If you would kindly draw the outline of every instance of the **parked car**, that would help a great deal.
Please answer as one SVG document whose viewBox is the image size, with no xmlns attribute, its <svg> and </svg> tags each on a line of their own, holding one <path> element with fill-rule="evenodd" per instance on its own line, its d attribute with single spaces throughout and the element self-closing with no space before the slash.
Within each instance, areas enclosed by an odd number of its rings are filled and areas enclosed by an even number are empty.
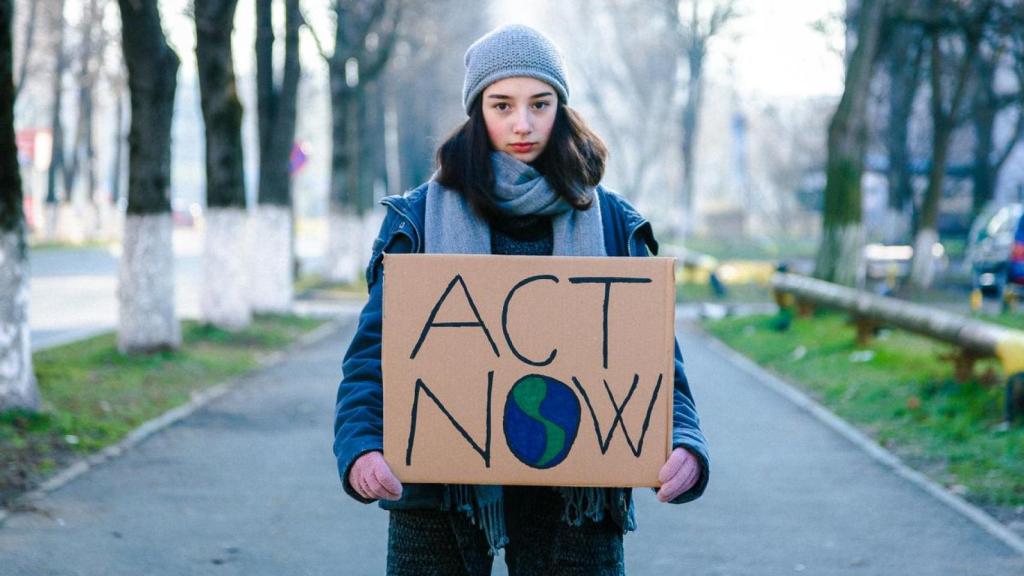
<svg viewBox="0 0 1024 576">
<path fill-rule="evenodd" d="M 973 286 L 988 294 L 1002 294 L 1007 284 L 1024 285 L 1024 230 L 1021 226 L 1021 221 L 1024 214 L 1024 203 L 1008 203 L 987 207 L 976 219 L 972 225 L 968 239 L 968 246 L 965 256 L 965 264 L 970 267 Z"/>
</svg>

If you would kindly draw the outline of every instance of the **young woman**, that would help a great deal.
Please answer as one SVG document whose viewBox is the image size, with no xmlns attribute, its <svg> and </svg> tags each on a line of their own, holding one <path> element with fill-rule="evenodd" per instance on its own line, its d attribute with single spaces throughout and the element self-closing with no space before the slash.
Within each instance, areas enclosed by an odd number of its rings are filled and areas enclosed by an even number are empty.
<svg viewBox="0 0 1024 576">
<path fill-rule="evenodd" d="M 503 547 L 510 574 L 623 574 L 622 535 L 636 527 L 631 489 L 474 486 L 399 483 L 382 456 L 381 310 L 381 265 L 383 253 L 462 253 L 587 256 L 644 256 L 658 250 L 649 225 L 622 197 L 600 186 L 607 152 L 603 143 L 568 105 L 569 93 L 562 59 L 553 42 L 532 28 L 517 25 L 498 28 L 476 41 L 467 51 L 463 103 L 469 119 L 444 142 L 436 154 L 440 167 L 429 182 L 402 196 L 383 199 L 388 211 L 366 272 L 370 295 L 345 358 L 336 409 L 334 450 L 345 492 L 363 503 L 377 501 L 390 512 L 387 574 L 490 574 L 494 552 Z M 659 474 L 658 500 L 679 504 L 700 497 L 708 483 L 708 452 L 676 344 L 672 452 Z"/>
</svg>

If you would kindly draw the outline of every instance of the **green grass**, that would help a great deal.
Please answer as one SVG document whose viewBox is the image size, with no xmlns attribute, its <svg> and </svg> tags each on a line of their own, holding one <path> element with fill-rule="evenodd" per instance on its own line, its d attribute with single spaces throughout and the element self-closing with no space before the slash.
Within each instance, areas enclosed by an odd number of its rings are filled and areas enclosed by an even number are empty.
<svg viewBox="0 0 1024 576">
<path fill-rule="evenodd" d="M 1018 304 L 1018 310 L 1012 313 L 994 314 L 973 314 L 973 317 L 987 322 L 991 322 L 1006 327 L 1020 330 L 1024 330 L 1024 315 L 1019 309 Z"/>
<path fill-rule="evenodd" d="M 28 246 L 32 251 L 72 250 L 106 249 L 117 245 L 117 242 L 108 240 L 91 240 L 79 242 L 74 242 L 55 240 L 41 240 L 37 241 L 30 241 Z"/>
<path fill-rule="evenodd" d="M 755 283 L 734 284 L 726 286 L 727 294 L 719 299 L 712 291 L 708 283 L 676 282 L 676 303 L 713 302 L 730 303 L 772 302 L 773 298 L 770 287 Z"/>
<path fill-rule="evenodd" d="M 355 282 L 348 283 L 332 282 L 318 275 L 309 275 L 301 278 L 295 282 L 294 291 L 307 297 L 323 299 L 340 299 L 366 298 L 368 289 L 365 278 L 361 277 Z"/>
<path fill-rule="evenodd" d="M 985 506 L 1006 507 L 1024 505 L 1024 424 L 1007 427 L 1003 423 L 1004 384 L 997 364 L 989 360 L 976 366 L 977 382 L 957 383 L 952 378 L 952 363 L 939 357 L 950 352 L 950 347 L 900 331 L 886 332 L 863 348 L 855 343 L 855 331 L 841 314 L 821 313 L 811 319 L 795 318 L 787 332 L 774 330 L 778 317 L 756 316 L 706 322 L 706 330 L 752 359 L 797 384 L 844 419 L 853 422 L 909 463 L 947 486 L 959 486 L 970 500 Z"/>
<path fill-rule="evenodd" d="M 257 368 L 262 354 L 285 347 L 302 334 L 320 325 L 322 320 L 270 315 L 256 317 L 249 327 L 234 333 L 192 322 L 183 322 L 183 344 L 179 350 L 124 357 L 116 350 L 116 334 L 110 333 L 33 354 L 39 390 L 44 402 L 43 410 L 36 414 L 19 411 L 0 412 L 0 503 L 6 504 L 19 493 L 34 486 L 49 473 L 79 455 L 91 453 L 116 442 L 140 424 L 188 401 L 193 393 Z"/>
</svg>

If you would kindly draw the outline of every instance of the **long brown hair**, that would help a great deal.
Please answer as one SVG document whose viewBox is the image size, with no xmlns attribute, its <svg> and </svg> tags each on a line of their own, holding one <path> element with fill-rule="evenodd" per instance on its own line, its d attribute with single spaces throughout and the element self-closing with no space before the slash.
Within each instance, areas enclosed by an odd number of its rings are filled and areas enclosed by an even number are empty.
<svg viewBox="0 0 1024 576">
<path fill-rule="evenodd" d="M 577 112 L 559 101 L 551 134 L 544 150 L 531 165 L 542 174 L 553 189 L 576 209 L 587 210 L 593 203 L 593 199 L 586 189 L 597 185 L 603 177 L 608 151 L 600 137 L 589 128 Z M 500 217 L 494 202 L 492 192 L 495 183 L 490 159 L 491 147 L 483 113 L 481 95 L 474 100 L 468 120 L 452 132 L 437 150 L 436 157 L 440 170 L 437 180 L 440 184 L 463 194 L 477 213 L 491 221 Z"/>
</svg>

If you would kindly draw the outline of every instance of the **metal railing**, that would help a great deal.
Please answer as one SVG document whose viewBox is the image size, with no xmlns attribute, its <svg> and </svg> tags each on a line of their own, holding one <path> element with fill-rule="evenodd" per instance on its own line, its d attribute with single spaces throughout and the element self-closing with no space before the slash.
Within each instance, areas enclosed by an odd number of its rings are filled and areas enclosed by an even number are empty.
<svg viewBox="0 0 1024 576">
<path fill-rule="evenodd" d="M 865 344 L 881 326 L 891 326 L 953 345 L 957 351 L 953 356 L 956 379 L 963 381 L 970 379 L 975 361 L 984 358 L 994 357 L 1000 362 L 1007 377 L 1005 412 L 1007 421 L 1012 421 L 1017 414 L 1024 413 L 1024 331 L 1008 328 L 927 306 L 874 294 L 804 276 L 778 272 L 771 281 L 777 303 L 783 309 L 796 309 L 799 314 L 805 315 L 817 305 L 850 313 L 857 327 L 858 341 Z"/>
</svg>

